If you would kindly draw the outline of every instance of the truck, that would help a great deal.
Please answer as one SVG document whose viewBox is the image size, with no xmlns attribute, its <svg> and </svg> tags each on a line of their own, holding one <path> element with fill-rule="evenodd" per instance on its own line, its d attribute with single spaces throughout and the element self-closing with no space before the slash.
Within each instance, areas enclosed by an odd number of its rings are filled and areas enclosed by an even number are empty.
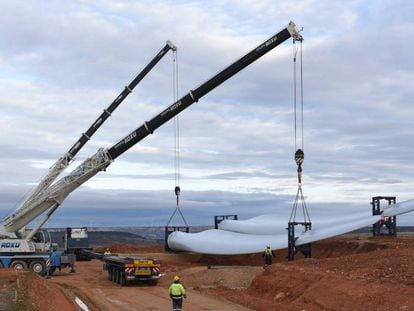
<svg viewBox="0 0 414 311">
<path fill-rule="evenodd" d="M 168 40 L 165 45 L 144 68 L 101 114 L 91 126 L 81 136 L 70 149 L 53 164 L 47 173 L 15 211 L 0 222 L 0 268 L 30 269 L 36 273 L 43 275 L 46 270 L 51 271 L 65 267 L 71 267 L 74 272 L 75 252 L 58 252 L 53 247 L 49 232 L 41 229 L 60 205 L 66 195 L 67 188 L 60 183 L 54 183 L 57 178 L 73 161 L 75 156 L 86 143 L 90 140 L 92 136 L 111 115 L 114 111 L 133 90 L 138 84 L 163 57 L 169 50 L 176 51 L 176 47 Z M 25 227 L 43 214 L 45 214 L 31 230 Z M 69 238 L 69 243 L 73 243 L 73 239 Z"/>
<path fill-rule="evenodd" d="M 89 253 L 92 249 L 89 244 L 89 238 L 88 231 L 86 227 L 67 227 L 65 231 L 64 237 L 64 250 L 68 253 L 72 253 L 76 256 L 76 260 L 91 260 Z"/>
<path fill-rule="evenodd" d="M 152 285 L 156 284 L 161 275 L 160 270 L 161 263 L 155 259 L 131 257 L 113 256 L 104 256 L 102 261 L 106 262 L 103 265 L 103 269 L 107 271 L 109 280 L 124 286 L 131 282 L 136 281 L 142 281 Z"/>
<path fill-rule="evenodd" d="M 40 275 L 45 275 L 47 270 L 55 270 L 70 267 L 72 272 L 75 272 L 75 256 L 72 254 L 60 253 L 58 261 L 51 261 L 50 259 L 54 253 L 55 258 L 56 256 L 56 250 L 51 240 L 50 233 L 45 230 L 40 230 L 33 236 L 32 240 L 20 239 L 1 239 L 0 246 L 0 268 L 29 269 Z"/>
<path fill-rule="evenodd" d="M 291 21 L 288 25 L 233 63 L 173 103 L 153 118 L 147 121 L 109 148 L 101 148 L 93 155 L 85 160 L 69 174 L 53 183 L 49 180 L 54 180 L 61 171 L 59 167 L 70 161 L 73 157 L 71 151 L 51 169 L 50 174 L 41 183 L 40 189 L 36 188 L 34 192 L 13 215 L 6 217 L 0 225 L 0 235 L 5 236 L 8 242 L 25 244 L 27 246 L 31 243 L 31 239 L 40 228 L 71 193 L 98 173 L 107 169 L 109 165 L 125 152 L 184 110 L 200 100 L 205 95 L 270 51 L 290 38 L 296 41 L 302 41 L 303 39 L 295 24 Z M 28 235 L 22 236 L 19 231 L 31 221 L 47 211 L 46 215 Z M 89 134 L 84 134 L 71 150 L 78 151 L 80 146 L 90 138 Z M 126 87 L 128 93 L 131 87 Z M 95 123 L 100 124 L 100 119 Z"/>
</svg>

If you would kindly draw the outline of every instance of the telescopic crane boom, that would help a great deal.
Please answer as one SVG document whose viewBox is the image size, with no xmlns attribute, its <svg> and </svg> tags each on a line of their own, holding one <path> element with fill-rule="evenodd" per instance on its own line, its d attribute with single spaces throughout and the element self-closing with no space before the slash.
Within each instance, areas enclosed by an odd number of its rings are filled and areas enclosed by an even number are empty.
<svg viewBox="0 0 414 311">
<path fill-rule="evenodd" d="M 32 202 L 31 207 L 27 209 L 28 219 L 33 219 L 45 211 L 54 206 L 58 206 L 73 191 L 100 171 L 105 169 L 118 157 L 137 143 L 153 132 L 162 125 L 190 106 L 212 90 L 255 61 L 291 37 L 295 40 L 302 40 L 302 37 L 296 28 L 294 23 L 290 22 L 287 26 L 241 58 L 183 97 L 169 106 L 159 114 L 136 129 L 109 149 L 99 149 L 97 153 L 80 164 L 72 173 L 56 182 L 55 184 L 48 188 Z M 21 218 L 16 220 L 5 223 L 5 228 L 9 231 L 15 231 L 27 224 L 27 219 Z"/>
<path fill-rule="evenodd" d="M 46 175 L 32 191 L 29 195 L 13 214 L 3 220 L 6 230 L 11 233 L 21 229 L 25 225 L 12 225 L 13 231 L 9 230 L 10 224 L 23 223 L 27 224 L 35 218 L 31 212 L 35 208 L 32 202 L 37 202 L 39 198 L 52 184 L 62 171 L 66 169 L 73 160 L 75 156 L 94 134 L 111 115 L 112 113 L 134 89 L 140 82 L 165 55 L 169 50 L 176 51 L 176 47 L 168 40 L 165 45 L 145 67 L 116 98 L 101 114 L 89 128 L 81 136 L 69 150 L 53 164 Z M 54 210 L 51 210 L 48 214 L 46 221 L 50 216 Z M 38 215 L 42 214 L 44 211 L 34 214 Z M 37 226 L 39 229 L 44 222 Z M 31 235 L 35 234 L 37 232 L 33 231 Z"/>
</svg>

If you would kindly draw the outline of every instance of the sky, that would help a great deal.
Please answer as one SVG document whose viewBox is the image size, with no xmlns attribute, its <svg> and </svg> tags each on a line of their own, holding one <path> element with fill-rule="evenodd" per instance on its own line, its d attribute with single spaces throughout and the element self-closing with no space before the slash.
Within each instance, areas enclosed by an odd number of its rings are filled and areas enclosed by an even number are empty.
<svg viewBox="0 0 414 311">
<path fill-rule="evenodd" d="M 23 1 L 1 1 L 0 46 L 0 218 L 10 215 L 56 160 L 66 152 L 135 76 L 169 40 L 178 47 L 178 96 L 183 96 L 275 34 L 292 20 L 303 32 L 303 64 L 304 138 L 303 191 L 311 218 L 346 214 L 358 210 L 370 211 L 371 196 L 396 196 L 398 202 L 414 198 L 414 166 L 410 159 L 414 154 L 413 116 L 414 52 L 414 4 L 410 1 L 315 1 L 256 1 L 242 0 L 212 1 L 32 1 Z M 285 218 L 290 214 L 297 189 L 296 165 L 293 159 L 295 151 L 293 57 L 292 41 L 288 40 L 180 113 L 180 207 L 189 225 L 212 224 L 214 215 L 238 214 L 241 219 L 275 212 Z M 114 161 L 105 172 L 101 172 L 72 193 L 49 220 L 46 226 L 165 226 L 175 209 L 174 128 L 171 120 Z M 173 58 L 170 52 L 143 80 L 78 154 L 75 161 L 64 173 L 70 172 L 100 148 L 109 148 L 132 131 L 173 103 Z M 414 215 L 399 217 L 398 224 L 414 225 Z M 179 217 L 171 224 L 181 224 Z"/>
</svg>

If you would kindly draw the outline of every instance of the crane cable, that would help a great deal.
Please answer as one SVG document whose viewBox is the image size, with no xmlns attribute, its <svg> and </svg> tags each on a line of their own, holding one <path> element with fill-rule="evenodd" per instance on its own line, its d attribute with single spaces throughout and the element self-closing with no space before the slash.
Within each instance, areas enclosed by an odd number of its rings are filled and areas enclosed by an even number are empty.
<svg viewBox="0 0 414 311">
<path fill-rule="evenodd" d="M 303 62 L 302 41 L 300 41 L 300 49 L 299 47 L 300 55 L 300 106 L 300 123 L 298 120 L 297 97 L 297 67 L 296 63 L 298 49 L 296 46 L 296 40 L 294 40 L 293 49 L 293 71 L 294 99 L 294 121 L 295 143 L 295 161 L 298 167 L 297 171 L 298 175 L 298 184 L 301 185 L 302 181 L 302 166 L 301 168 L 304 158 L 304 117 L 303 119 L 304 112 L 303 85 Z M 298 143 L 298 129 L 299 127 L 301 132 L 300 137 L 300 143 Z"/>
<path fill-rule="evenodd" d="M 302 40 L 300 40 L 300 45 L 299 49 L 296 45 L 296 39 L 293 42 L 293 68 L 294 102 L 294 118 L 295 152 L 295 156 L 294 156 L 297 166 L 298 188 L 292 210 L 289 222 L 295 222 L 296 218 L 297 208 L 300 201 L 301 203 L 302 211 L 305 223 L 310 223 L 310 218 L 302 190 L 302 166 L 304 159 L 304 107 L 303 84 L 303 55 Z M 300 91 L 300 119 L 298 122 L 297 95 L 297 61 L 296 63 L 297 58 L 298 50 L 300 55 Z M 298 136 L 300 135 L 300 143 L 298 143 Z M 300 134 L 297 133 L 300 126 Z"/>
<path fill-rule="evenodd" d="M 176 115 L 173 120 L 174 134 L 174 167 L 175 185 L 174 192 L 176 196 L 176 208 L 168 221 L 167 226 L 168 226 L 174 217 L 177 211 L 178 211 L 187 227 L 188 225 L 185 218 L 180 209 L 180 194 L 181 192 L 180 185 L 180 138 L 179 115 Z M 173 79 L 172 83 L 173 93 L 173 101 L 176 102 L 178 101 L 178 58 L 177 51 L 173 51 L 172 56 L 173 54 Z"/>
<path fill-rule="evenodd" d="M 176 115 L 173 120 L 174 126 L 174 163 L 175 173 L 174 171 L 175 177 L 175 192 L 177 199 L 177 206 L 179 205 L 180 185 L 180 142 L 179 140 L 180 136 L 179 119 L 179 115 Z M 175 103 L 178 99 L 178 60 L 177 53 L 175 50 L 173 53 L 173 86 L 172 84 L 173 90 L 173 100 Z"/>
</svg>

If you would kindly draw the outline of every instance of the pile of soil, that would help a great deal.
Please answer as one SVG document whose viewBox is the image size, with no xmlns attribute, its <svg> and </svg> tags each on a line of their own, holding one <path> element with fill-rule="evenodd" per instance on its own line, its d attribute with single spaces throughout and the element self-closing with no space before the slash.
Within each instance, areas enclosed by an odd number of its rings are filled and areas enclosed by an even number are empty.
<svg viewBox="0 0 414 311">
<path fill-rule="evenodd" d="M 111 253 L 125 254 L 130 253 L 138 253 L 159 252 L 163 252 L 164 250 L 164 245 L 145 245 L 139 246 L 127 244 L 116 244 L 110 245 L 103 247 L 96 248 L 95 251 L 99 253 L 103 253 L 107 247 L 108 248 L 110 249 Z"/>
<path fill-rule="evenodd" d="M 17 297 L 17 284 L 16 275 L 14 271 L 10 269 L 0 269 L 0 310 L 5 310 L 9 309 Z"/>
<path fill-rule="evenodd" d="M 209 292 L 248 307 L 254 310 L 380 310 L 414 310 L 414 283 L 412 279 L 414 272 L 414 265 L 412 261 L 414 254 L 413 239 L 395 238 L 343 239 L 337 238 L 313 244 L 314 259 L 306 259 L 298 258 L 293 262 L 279 261 L 268 270 L 262 272 L 255 277 L 247 289 L 233 290 L 226 288 L 218 288 Z"/>
<path fill-rule="evenodd" d="M 30 271 L 24 271 L 9 269 L 0 269 L 0 310 L 19 310 L 34 311 L 38 310 L 43 311 L 54 311 L 58 309 L 68 311 L 77 311 L 79 310 L 72 301 L 73 301 L 64 294 L 60 288 L 46 279 Z"/>
</svg>

